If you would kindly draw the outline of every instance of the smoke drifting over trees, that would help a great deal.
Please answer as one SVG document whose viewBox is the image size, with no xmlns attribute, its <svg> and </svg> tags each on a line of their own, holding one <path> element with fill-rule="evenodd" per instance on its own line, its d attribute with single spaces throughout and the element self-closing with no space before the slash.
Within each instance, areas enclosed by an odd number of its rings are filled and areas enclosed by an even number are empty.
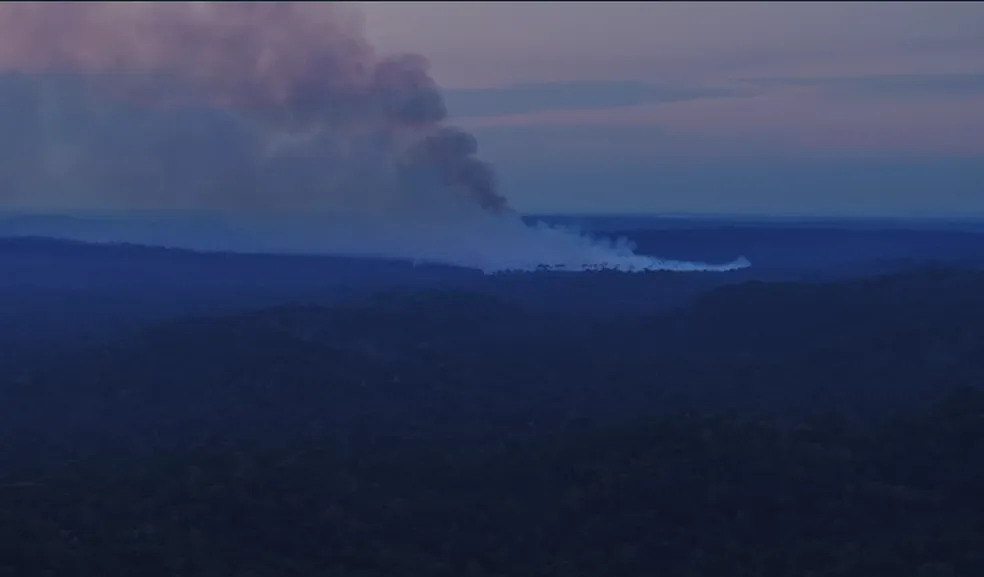
<svg viewBox="0 0 984 577">
<path fill-rule="evenodd" d="M 122 3 L 80 2 L 76 3 L 6 3 L 0 6 L 0 141 L 0 203 L 7 207 L 206 210 L 254 217 L 330 214 L 345 221 L 350 232 L 366 221 L 385 233 L 345 243 L 375 245 L 369 252 L 464 262 L 465 257 L 448 257 L 463 232 L 483 235 L 464 244 L 481 247 L 483 266 L 504 267 L 520 252 L 524 261 L 553 266 L 604 266 L 626 251 L 598 247 L 571 233 L 547 235 L 521 226 L 497 188 L 492 168 L 478 158 L 475 137 L 447 125 L 445 105 L 425 59 L 417 55 L 378 56 L 366 40 L 360 14 L 348 5 L 321 3 Z M 303 232 L 304 246 L 278 241 L 272 249 L 337 250 L 340 233 L 325 222 Z M 666 268 L 656 260 L 640 268 Z M 507 256 L 501 252 L 504 239 L 512 248 Z M 428 230 L 426 243 L 414 235 Z M 289 225 L 295 242 L 297 222 Z"/>
</svg>

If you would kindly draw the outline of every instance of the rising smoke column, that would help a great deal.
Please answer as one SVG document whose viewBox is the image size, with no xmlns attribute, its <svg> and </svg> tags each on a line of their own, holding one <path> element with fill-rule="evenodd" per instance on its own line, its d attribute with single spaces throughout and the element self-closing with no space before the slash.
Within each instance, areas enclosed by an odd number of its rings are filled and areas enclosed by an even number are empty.
<svg viewBox="0 0 984 577">
<path fill-rule="evenodd" d="M 0 3 L 0 73 L 7 73 L 0 95 L 0 118 L 8 128 L 0 138 L 0 171 L 7 185 L 0 189 L 0 200 L 45 205 L 69 204 L 158 209 L 208 209 L 232 214 L 309 216 L 271 233 L 271 248 L 283 250 L 340 250 L 437 260 L 494 270 L 503 268 L 619 266 L 635 269 L 659 268 L 700 269 L 700 264 L 664 262 L 637 256 L 624 246 L 602 245 L 560 230 L 524 227 L 497 190 L 493 170 L 478 158 L 475 137 L 445 124 L 446 112 L 439 88 L 429 74 L 426 59 L 413 55 L 378 57 L 365 38 L 360 15 L 349 6 L 325 3 L 148 2 L 116 3 L 89 2 L 45 3 Z M 337 218 L 314 223 L 310 214 L 331 213 Z"/>
</svg>

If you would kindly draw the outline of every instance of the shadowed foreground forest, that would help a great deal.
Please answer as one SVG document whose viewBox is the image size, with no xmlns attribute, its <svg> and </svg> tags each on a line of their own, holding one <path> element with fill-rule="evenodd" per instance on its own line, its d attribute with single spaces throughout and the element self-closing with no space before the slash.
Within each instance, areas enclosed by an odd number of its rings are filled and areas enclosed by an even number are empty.
<svg viewBox="0 0 984 577">
<path fill-rule="evenodd" d="M 708 290 L 685 306 L 637 314 L 584 315 L 476 291 L 394 291 L 347 305 L 301 304 L 177 319 L 6 360 L 0 392 L 0 576 L 107 576 L 517 575 L 971 577 L 984 573 L 984 272 L 937 268 L 827 283 L 743 282 Z M 597 274 L 571 284 L 606 278 L 613 299 L 626 276 Z"/>
</svg>

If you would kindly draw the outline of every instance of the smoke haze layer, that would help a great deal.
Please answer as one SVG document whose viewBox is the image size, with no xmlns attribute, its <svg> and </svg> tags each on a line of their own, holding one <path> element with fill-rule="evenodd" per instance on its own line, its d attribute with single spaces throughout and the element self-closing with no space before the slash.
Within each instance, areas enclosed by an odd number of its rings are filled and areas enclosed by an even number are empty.
<svg viewBox="0 0 984 577">
<path fill-rule="evenodd" d="M 336 252 L 417 258 L 493 270 L 547 267 L 575 270 L 586 268 L 705 270 L 740 268 L 745 260 L 718 267 L 653 259 L 635 254 L 627 244 L 597 242 L 569 230 L 525 226 L 497 190 L 493 169 L 477 157 L 478 144 L 472 135 L 447 125 L 443 100 L 423 58 L 413 55 L 378 57 L 366 40 L 359 13 L 347 5 L 322 3 L 35 3 L 0 3 L 0 202 L 4 207 L 58 210 L 81 208 L 208 211 L 224 214 L 252 232 L 268 250 Z"/>
</svg>

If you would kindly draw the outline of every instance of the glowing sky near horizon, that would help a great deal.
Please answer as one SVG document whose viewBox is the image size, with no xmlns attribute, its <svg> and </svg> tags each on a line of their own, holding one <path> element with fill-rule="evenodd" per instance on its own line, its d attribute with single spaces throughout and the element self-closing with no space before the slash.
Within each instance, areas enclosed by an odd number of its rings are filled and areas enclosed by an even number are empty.
<svg viewBox="0 0 984 577">
<path fill-rule="evenodd" d="M 493 163 L 502 193 L 519 212 L 685 213 L 984 217 L 984 3 L 954 2 L 781 3 L 777 2 L 355 2 L 369 39 L 380 56 L 409 52 L 423 54 L 443 91 L 452 122 L 475 134 L 481 159 Z M 13 47 L 26 37 L 30 50 L 6 54 L 11 64 L 42 57 L 53 45 L 66 44 L 67 54 L 93 57 L 83 42 L 53 32 L 18 36 L 17 5 L 10 3 L 5 37 Z M 204 148 L 193 155 L 204 167 L 231 161 L 207 134 L 192 139 Z M 291 38 L 285 53 L 307 55 L 299 37 L 266 19 L 256 28 L 272 38 Z M 131 32 L 132 24 L 111 25 L 112 33 L 136 41 L 129 54 L 153 53 L 153 39 Z M 24 142 L 11 129 L 0 167 L 21 168 Z M 44 133 L 60 145 L 45 149 L 57 167 L 72 161 L 57 130 Z M 12 105 L 0 110 L 0 129 L 27 118 Z M 204 69 L 213 63 L 208 54 L 188 50 L 188 64 Z M 31 193 L 17 193 L 16 181 L 6 189 L 7 197 L 34 196 L 20 201 L 48 206 Z M 21 97 L 7 75 L 0 82 L 15 105 Z M 248 93 L 238 88 L 222 100 L 242 100 Z M 216 23 L 218 31 L 236 27 L 235 18 Z M 360 37 L 355 19 L 339 25 Z M 56 24 L 71 27 L 73 18 L 61 17 Z M 136 14 L 149 5 L 128 4 Z M 207 126 L 184 117 L 198 131 Z M 310 78 L 332 78 L 321 70 Z M 311 38 L 330 38 L 324 29 Z M 51 193 L 53 205 L 65 202 Z"/>
<path fill-rule="evenodd" d="M 378 3 L 362 3 L 368 34 L 381 52 L 414 51 L 427 56 L 437 79 L 448 89 L 449 109 L 459 123 L 476 131 L 484 154 L 499 166 L 507 193 L 518 208 L 530 210 L 950 215 L 984 214 L 984 3 L 935 2 L 825 3 L 592 3 Z"/>
</svg>

